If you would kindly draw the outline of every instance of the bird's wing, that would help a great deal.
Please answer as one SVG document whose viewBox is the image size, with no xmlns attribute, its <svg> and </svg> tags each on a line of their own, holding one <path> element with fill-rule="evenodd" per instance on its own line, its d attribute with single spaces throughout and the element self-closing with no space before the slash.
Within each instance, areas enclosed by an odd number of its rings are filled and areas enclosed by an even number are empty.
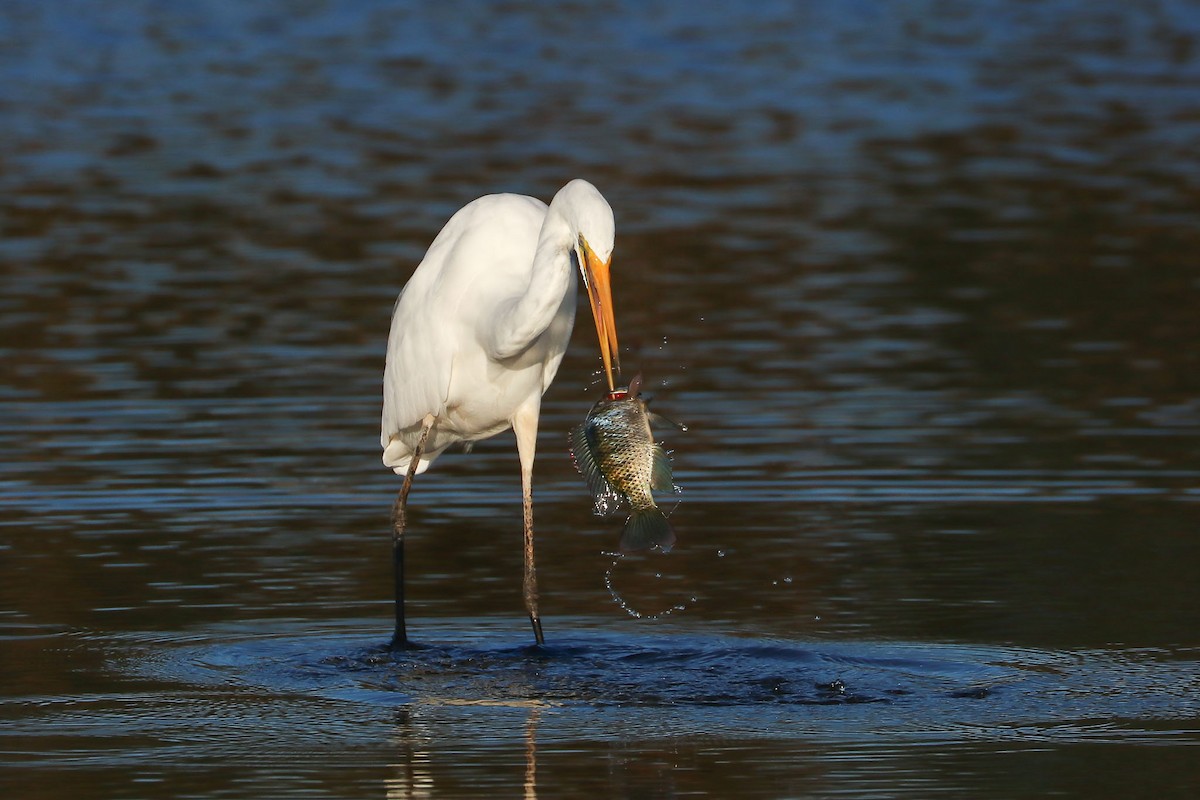
<svg viewBox="0 0 1200 800">
<path fill-rule="evenodd" d="M 413 442 L 394 442 L 405 432 L 415 441 L 416 432 L 426 415 L 440 416 L 445 408 L 446 390 L 450 382 L 454 357 L 453 337 L 438 329 L 445 324 L 431 317 L 425 304 L 423 287 L 410 283 L 397 302 L 394 312 L 384 375 L 384 398 L 381 423 L 381 444 L 385 449 L 385 463 L 394 464 L 410 452 Z"/>
<path fill-rule="evenodd" d="M 471 386 L 473 377 L 460 374 L 480 364 L 479 332 L 515 292 L 523 291 L 528 285 L 528 274 L 545 203 L 518 195 L 488 195 L 465 205 L 445 224 L 399 296 L 393 310 L 384 379 L 384 398 L 380 444 L 385 448 L 400 431 L 415 433 L 425 415 L 441 415 L 445 410 L 453 381 L 466 379 L 465 385 Z"/>
</svg>

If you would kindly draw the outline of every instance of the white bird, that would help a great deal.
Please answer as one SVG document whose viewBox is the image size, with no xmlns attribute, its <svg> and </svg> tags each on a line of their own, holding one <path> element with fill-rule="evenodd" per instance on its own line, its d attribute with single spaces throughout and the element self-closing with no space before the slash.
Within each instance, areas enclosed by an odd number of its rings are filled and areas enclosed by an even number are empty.
<svg viewBox="0 0 1200 800">
<path fill-rule="evenodd" d="M 538 645 L 545 644 L 538 608 L 532 517 L 532 477 L 541 398 L 553 379 L 568 345 L 576 308 L 576 268 L 581 275 L 589 297 L 609 389 L 614 389 L 613 368 L 620 369 L 610 284 L 610 267 L 616 229 L 612 209 L 594 185 L 576 178 L 562 188 L 548 206 L 536 198 L 511 194 L 487 195 L 471 202 L 454 214 L 435 239 L 396 301 L 392 316 L 385 368 L 381 437 L 384 464 L 405 477 L 392 510 L 395 611 L 394 649 L 408 645 L 404 609 L 404 536 L 407 498 L 414 475 L 424 472 L 441 453 L 455 443 L 466 446 L 512 428 L 517 441 L 523 493 L 524 549 L 524 600 Z"/>
</svg>

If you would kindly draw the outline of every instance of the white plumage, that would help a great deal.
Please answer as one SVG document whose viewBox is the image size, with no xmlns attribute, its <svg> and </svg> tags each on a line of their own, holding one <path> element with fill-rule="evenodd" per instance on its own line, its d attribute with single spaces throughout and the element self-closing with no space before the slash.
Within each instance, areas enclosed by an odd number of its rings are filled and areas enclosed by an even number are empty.
<svg viewBox="0 0 1200 800">
<path fill-rule="evenodd" d="M 541 396 L 553 380 L 566 349 L 576 310 L 577 268 L 587 286 L 610 390 L 618 357 L 609 278 L 615 231 L 612 209 L 594 186 L 577 178 L 562 188 L 548 206 L 535 198 L 509 194 L 483 196 L 456 212 L 437 236 L 396 302 L 388 341 L 381 432 L 384 465 L 407 477 L 395 504 L 393 525 L 397 572 L 397 645 L 404 645 L 403 600 L 403 530 L 407 492 L 413 475 L 421 473 L 449 446 L 460 443 L 467 445 L 513 427 L 520 456 L 525 504 L 526 568 L 526 602 L 539 644 L 542 640 L 533 568 L 531 482 Z"/>
</svg>

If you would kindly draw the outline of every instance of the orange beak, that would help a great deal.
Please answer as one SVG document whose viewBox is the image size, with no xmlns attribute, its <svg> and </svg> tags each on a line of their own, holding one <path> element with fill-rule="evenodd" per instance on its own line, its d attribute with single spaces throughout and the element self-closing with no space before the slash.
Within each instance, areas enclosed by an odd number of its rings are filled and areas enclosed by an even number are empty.
<svg viewBox="0 0 1200 800">
<path fill-rule="evenodd" d="M 596 328 L 609 391 L 615 390 L 614 369 L 618 376 L 620 371 L 618 343 L 611 292 L 610 273 L 611 258 L 606 262 L 601 262 L 581 237 L 580 246 L 583 258 L 581 270 L 589 298 Z"/>
</svg>

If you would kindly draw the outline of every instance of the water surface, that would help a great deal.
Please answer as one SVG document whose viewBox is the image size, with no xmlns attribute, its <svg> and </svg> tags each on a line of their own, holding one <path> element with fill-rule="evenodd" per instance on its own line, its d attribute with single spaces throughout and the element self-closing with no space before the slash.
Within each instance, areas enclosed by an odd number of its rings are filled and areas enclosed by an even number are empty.
<svg viewBox="0 0 1200 800">
<path fill-rule="evenodd" d="M 722 5 L 605 3 L 555 12 L 521 2 L 471 10 L 364 3 L 4 4 L 0 29 L 0 448 L 0 787 L 17 797 L 905 796 L 1192 796 L 1200 786 L 1197 621 L 1200 508 L 1199 140 L 1200 16 L 1189 3 L 937 2 Z M 383 351 L 393 299 L 442 223 L 461 204 L 492 190 L 549 196 L 574 175 L 596 182 L 618 214 L 614 283 L 625 365 L 646 375 L 659 410 L 688 424 L 687 434 L 664 430 L 683 492 L 672 518 L 681 542 L 672 554 L 623 560 L 611 582 L 629 607 L 660 619 L 634 619 L 604 585 L 620 523 L 593 518 L 565 438 L 599 393 L 594 334 L 582 323 L 544 404 L 536 479 L 539 572 L 548 648 L 533 651 L 520 600 L 520 491 L 511 435 L 444 457 L 413 489 L 409 623 L 423 650 L 389 654 L 388 511 L 398 480 L 380 465 L 377 438 Z"/>
</svg>

